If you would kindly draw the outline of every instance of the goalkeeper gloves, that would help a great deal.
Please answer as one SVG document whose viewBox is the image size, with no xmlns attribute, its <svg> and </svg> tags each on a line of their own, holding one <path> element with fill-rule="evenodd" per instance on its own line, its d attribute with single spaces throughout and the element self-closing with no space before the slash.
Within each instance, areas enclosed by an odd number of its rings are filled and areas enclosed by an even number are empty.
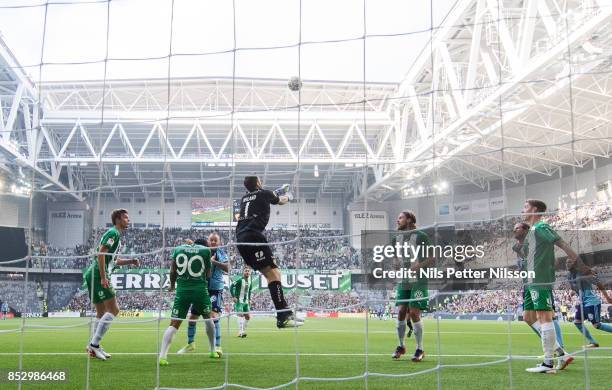
<svg viewBox="0 0 612 390">
<path fill-rule="evenodd" d="M 289 192 L 290 186 L 290 184 L 284 184 L 279 188 L 273 191 L 277 196 L 281 196 L 284 195 Z"/>
</svg>

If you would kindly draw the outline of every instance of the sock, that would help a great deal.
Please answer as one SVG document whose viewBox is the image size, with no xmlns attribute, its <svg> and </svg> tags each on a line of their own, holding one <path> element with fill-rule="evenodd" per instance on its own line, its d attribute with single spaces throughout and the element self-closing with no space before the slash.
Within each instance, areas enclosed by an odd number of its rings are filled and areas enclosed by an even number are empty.
<svg viewBox="0 0 612 390">
<path fill-rule="evenodd" d="M 99 324 L 99 319 L 97 318 L 96 317 L 92 323 L 92 327 L 91 332 L 92 335 L 95 334 L 96 331 Z"/>
<path fill-rule="evenodd" d="M 599 323 L 599 327 L 597 329 L 610 333 L 612 333 L 612 324 L 608 323 Z"/>
<path fill-rule="evenodd" d="M 210 350 L 212 352 L 214 352 L 215 348 L 215 327 L 212 320 L 209 319 L 205 321 L 205 325 L 206 333 L 208 338 Z"/>
<path fill-rule="evenodd" d="M 592 336 L 586 326 L 585 326 L 581 323 L 574 323 L 574 324 L 579 331 L 585 336 L 589 343 L 597 344 L 597 342 Z"/>
<path fill-rule="evenodd" d="M 556 341 L 558 345 L 559 348 L 563 349 L 564 347 L 563 337 L 559 323 L 557 320 L 553 320 L 553 325 L 555 329 L 556 335 Z"/>
<path fill-rule="evenodd" d="M 397 320 L 397 333 L 399 342 L 399 346 L 404 347 L 404 340 L 405 336 L 406 326 L 407 325 L 406 320 L 403 321 Z"/>
<path fill-rule="evenodd" d="M 542 345 L 544 353 L 544 363 L 548 365 L 552 365 L 553 361 L 552 360 L 555 348 L 556 340 L 556 332 L 554 326 L 552 322 L 541 323 L 541 335 Z"/>
<path fill-rule="evenodd" d="M 214 322 L 215 332 L 215 345 L 218 347 L 222 346 L 221 345 L 221 327 L 220 322 L 218 318 L 217 318 L 212 322 Z"/>
<path fill-rule="evenodd" d="M 422 350 L 423 350 L 423 323 L 420 319 L 418 322 L 413 322 L 414 333 L 417 346 L 417 349 Z"/>
<path fill-rule="evenodd" d="M 539 322 L 537 321 L 532 324 L 530 324 L 530 328 L 535 332 L 539 339 L 540 337 L 541 339 L 541 326 Z"/>
<path fill-rule="evenodd" d="M 240 317 L 237 317 L 239 329 L 239 333 L 242 334 L 243 332 L 243 317 L 239 316 Z"/>
<path fill-rule="evenodd" d="M 246 334 L 247 327 L 249 320 L 245 318 L 243 320 L 243 333 Z"/>
<path fill-rule="evenodd" d="M 272 300 L 277 311 L 287 309 L 288 305 L 285 299 L 281 283 L 278 281 L 271 281 L 268 286 Z M 287 311 L 284 311 L 280 313 L 277 312 L 277 318 L 284 318 L 291 313 Z"/>
<path fill-rule="evenodd" d="M 177 331 L 177 329 L 172 326 L 169 326 L 164 333 L 162 341 L 162 344 L 159 358 L 161 359 L 165 359 L 167 358 L 167 354 L 173 338 Z"/>
<path fill-rule="evenodd" d="M 107 311 L 100 319 L 95 333 L 92 338 L 90 342 L 91 345 L 98 346 L 101 340 L 107 331 L 110 327 L 112 320 L 115 318 L 113 314 Z"/>
<path fill-rule="evenodd" d="M 196 331 L 196 322 L 192 322 L 190 321 L 189 320 L 187 333 L 188 337 L 188 343 L 190 344 L 194 342 Z"/>
</svg>

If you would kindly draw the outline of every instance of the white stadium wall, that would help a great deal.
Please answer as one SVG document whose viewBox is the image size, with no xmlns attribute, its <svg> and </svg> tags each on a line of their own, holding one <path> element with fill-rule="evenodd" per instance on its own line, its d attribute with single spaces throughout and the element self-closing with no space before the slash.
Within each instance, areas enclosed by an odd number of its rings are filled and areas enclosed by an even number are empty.
<svg viewBox="0 0 612 390">
<path fill-rule="evenodd" d="M 100 198 L 99 208 L 96 201 L 91 205 L 94 210 L 94 225 L 102 228 L 111 222 L 110 215 L 114 209 L 123 208 L 129 211 L 130 220 L 134 227 L 148 227 L 161 226 L 163 216 L 163 224 L 170 227 L 191 228 L 191 198 L 177 198 L 171 202 L 167 200 L 162 206 L 161 198 L 157 197 L 150 197 L 146 200 L 142 199 L 125 198 L 119 199 L 112 197 Z"/>
<path fill-rule="evenodd" d="M 278 227 L 296 225 L 299 217 L 299 225 L 317 226 L 322 228 L 343 229 L 343 201 L 339 198 L 321 198 L 319 199 L 302 199 L 298 202 L 294 202 L 280 207 L 272 206 L 269 226 L 276 226 Z"/>
<path fill-rule="evenodd" d="M 361 248 L 361 237 L 359 236 L 362 230 L 386 230 L 390 223 L 395 220 L 395 216 L 388 213 L 387 204 L 370 201 L 366 203 L 359 202 L 348 205 L 345 218 L 348 231 L 347 233 L 351 235 L 350 240 L 352 246 L 356 248 Z"/>
<path fill-rule="evenodd" d="M 164 225 L 170 227 L 177 227 L 187 229 L 191 227 L 191 197 L 180 197 L 170 202 L 166 200 L 162 207 L 161 198 L 150 197 L 145 201 L 140 201 L 136 199 L 116 199 L 112 197 L 100 199 L 100 205 L 95 214 L 95 226 L 103 227 L 110 222 L 110 213 L 117 208 L 125 208 L 129 211 L 130 219 L 134 227 L 147 227 L 160 226 L 162 222 L 162 209 L 164 214 Z M 298 212 L 299 214 L 299 224 L 337 229 L 343 229 L 343 200 L 339 198 L 305 199 L 282 206 L 271 206 L 271 213 L 269 227 L 289 227 L 298 223 Z M 96 210 L 96 201 L 91 206 Z"/>
<path fill-rule="evenodd" d="M 0 195 L 0 208 L 2 212 L 0 215 L 0 226 L 15 227 L 19 227 L 29 229 L 30 225 L 30 201 L 29 197 L 25 197 L 10 195 Z M 46 202 L 42 200 L 44 198 L 38 196 L 33 199 L 32 206 L 32 224 L 35 231 L 42 232 L 46 229 Z"/>
<path fill-rule="evenodd" d="M 28 214 L 28 199 L 11 196 L 2 195 L 0 198 L 0 206 L 3 210 L 2 215 L 0 218 L 0 226 L 13 227 L 19 227 L 19 217 Z"/>
<path fill-rule="evenodd" d="M 612 171 L 612 164 L 603 165 L 600 161 L 600 166 L 593 168 L 592 163 L 574 176 L 571 170 L 564 170 L 561 174 L 557 172 L 547 180 L 542 180 L 542 175 L 526 177 L 526 181 L 520 184 L 507 184 L 504 198 L 500 181 L 492 182 L 490 190 L 483 191 L 472 185 L 454 186 L 451 194 L 417 198 L 384 202 L 385 203 L 368 202 L 367 210 L 387 211 L 389 229 L 395 229 L 397 214 L 403 210 L 411 210 L 416 213 L 418 225 L 427 226 L 436 223 L 441 224 L 459 221 L 473 221 L 499 218 L 504 214 L 519 214 L 526 198 L 536 198 L 547 202 L 550 210 L 598 201 L 612 201 L 611 185 Z M 356 203 L 348 206 L 348 210 L 365 210 L 364 203 Z"/>
<path fill-rule="evenodd" d="M 49 203 L 47 211 L 47 224 L 50 228 L 47 231 L 47 238 L 46 242 L 50 245 L 57 248 L 73 248 L 78 245 L 82 245 L 86 243 L 91 231 L 92 211 L 88 203 L 82 202 L 57 202 L 53 203 Z"/>
</svg>

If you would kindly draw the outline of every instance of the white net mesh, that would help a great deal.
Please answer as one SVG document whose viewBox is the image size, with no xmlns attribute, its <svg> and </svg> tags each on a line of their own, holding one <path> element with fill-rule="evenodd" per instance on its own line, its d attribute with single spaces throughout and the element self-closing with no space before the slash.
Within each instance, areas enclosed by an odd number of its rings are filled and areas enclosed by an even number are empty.
<svg viewBox="0 0 612 390">
<path fill-rule="evenodd" d="M 51 343 L 53 351 L 36 349 L 36 338 L 83 329 L 82 344 L 94 334 L 96 314 L 82 285 L 82 271 L 91 264 L 113 208 L 128 208 L 133 225 L 123 234 L 121 259 L 140 259 L 140 272 L 117 267 L 113 279 L 121 311 L 146 318 L 112 320 L 113 330 L 147 334 L 149 344 L 130 351 L 129 338 L 115 359 L 157 357 L 174 296 L 166 290 L 170 254 L 178 244 L 217 231 L 230 260 L 230 277 L 238 276 L 244 264 L 236 249 L 236 203 L 244 193 L 243 177 L 256 173 L 270 190 L 289 182 L 297 201 L 273 209 L 267 237 L 282 269 L 290 310 L 316 318 L 302 328 L 283 332 L 283 347 L 275 350 L 275 334 L 266 326 L 251 331 L 267 341 L 261 350 L 243 352 L 236 342 L 224 344 L 223 361 L 213 370 L 224 373 L 199 388 L 339 387 L 389 388 L 400 378 L 422 377 L 424 386 L 453 388 L 467 378 L 458 368 L 483 367 L 489 386 L 524 387 L 522 360 L 537 360 L 539 353 L 526 354 L 518 321 L 522 315 L 521 290 L 507 288 L 430 291 L 426 325 L 429 365 L 415 369 L 388 368 L 381 343 L 394 343 L 378 321 L 393 301 L 395 290 L 370 286 L 367 258 L 361 255 L 361 231 L 395 229 L 392 219 L 403 209 L 414 209 L 420 226 L 430 228 L 436 241 L 445 229 L 511 232 L 526 198 L 541 198 L 549 204 L 547 219 L 557 230 L 601 230 L 586 241 L 581 234 L 568 239 L 577 254 L 608 253 L 610 145 L 609 81 L 611 4 L 607 1 L 519 1 L 365 2 L 199 2 L 182 0 L 148 1 L 6 1 L 0 4 L 0 25 L 7 26 L 0 40 L 0 116 L 4 225 L 23 231 L 27 248 L 17 248 L 18 230 L 1 234 L 12 251 L 0 260 L 0 299 L 20 320 L 0 329 L 8 348 L 0 353 L 1 366 L 23 371 L 41 367 L 37 356 L 75 356 L 71 387 L 99 388 L 100 370 L 86 354 Z M 580 349 L 574 344 L 567 354 L 582 359 L 580 385 L 589 388 L 594 375 L 604 375 L 610 348 Z M 480 339 L 457 340 L 453 334 L 470 335 L 455 319 L 498 319 L 495 330 L 473 332 L 497 339 L 496 350 L 476 347 Z M 150 379 L 126 387 L 189 388 L 167 374 L 154 358 L 139 374 Z M 275 311 L 263 281 L 255 290 L 250 313 L 255 319 L 273 317 Z M 514 255 L 501 236 L 487 242 L 499 266 L 514 265 Z M 39 314 L 79 313 L 88 320 L 30 319 Z M 235 331 L 232 306 L 220 316 L 224 337 Z M 560 287 L 555 296 L 562 306 L 572 306 L 573 295 Z M 352 334 L 350 349 L 333 344 L 335 335 Z M 596 260 L 601 273 L 611 272 L 604 260 Z M 240 376 L 243 371 L 267 369 L 259 375 Z M 468 268 L 488 267 L 490 263 L 473 261 Z M 326 317 L 347 317 L 353 322 L 334 322 Z M 187 376 L 191 367 L 174 371 Z"/>
</svg>

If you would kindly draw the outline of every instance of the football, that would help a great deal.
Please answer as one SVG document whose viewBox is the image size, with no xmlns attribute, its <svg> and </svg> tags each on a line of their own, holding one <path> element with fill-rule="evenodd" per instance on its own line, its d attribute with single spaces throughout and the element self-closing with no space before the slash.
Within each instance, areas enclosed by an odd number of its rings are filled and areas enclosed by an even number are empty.
<svg viewBox="0 0 612 390">
<path fill-rule="evenodd" d="M 290 78 L 288 82 L 288 86 L 291 91 L 296 91 L 300 90 L 302 86 L 302 82 L 299 77 L 295 76 L 294 76 Z"/>
</svg>

